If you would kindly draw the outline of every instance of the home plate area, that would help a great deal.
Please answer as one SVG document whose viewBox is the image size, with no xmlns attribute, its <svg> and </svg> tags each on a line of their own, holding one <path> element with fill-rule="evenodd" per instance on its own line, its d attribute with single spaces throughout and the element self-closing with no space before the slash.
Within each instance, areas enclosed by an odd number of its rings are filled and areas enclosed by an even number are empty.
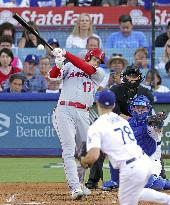
<svg viewBox="0 0 170 205">
<path fill-rule="evenodd" d="M 92 191 L 92 195 L 83 198 L 77 201 L 73 201 L 70 196 L 66 183 L 0 183 L 0 205 L 55 205 L 108 205 L 118 205 L 117 195 L 117 191 L 116 190 L 109 192 L 105 192 L 99 189 Z M 147 203 L 141 202 L 138 204 L 143 205 L 156 205 L 156 203 Z"/>
</svg>

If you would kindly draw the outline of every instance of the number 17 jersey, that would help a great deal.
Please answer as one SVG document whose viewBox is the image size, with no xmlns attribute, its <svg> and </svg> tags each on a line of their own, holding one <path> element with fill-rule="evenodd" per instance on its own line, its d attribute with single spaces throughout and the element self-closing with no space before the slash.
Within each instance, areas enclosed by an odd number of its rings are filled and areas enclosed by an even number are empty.
<svg viewBox="0 0 170 205">
<path fill-rule="evenodd" d="M 92 75 L 90 76 L 78 68 L 73 65 L 71 62 L 65 64 L 61 71 L 61 74 L 60 79 L 63 79 L 63 83 L 59 101 L 62 100 L 66 101 L 79 102 L 83 104 L 85 104 L 89 107 L 93 105 L 95 94 L 99 85 L 102 81 L 104 77 L 104 71 L 100 67 L 96 69 L 96 72 Z"/>
</svg>

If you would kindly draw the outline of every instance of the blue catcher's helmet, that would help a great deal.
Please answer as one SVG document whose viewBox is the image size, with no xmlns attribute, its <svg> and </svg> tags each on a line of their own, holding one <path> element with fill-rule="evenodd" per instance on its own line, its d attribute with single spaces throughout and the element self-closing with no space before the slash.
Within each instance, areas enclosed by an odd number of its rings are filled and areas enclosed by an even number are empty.
<svg viewBox="0 0 170 205">
<path fill-rule="evenodd" d="M 129 113 L 134 117 L 137 117 L 139 121 L 140 120 L 143 120 L 148 116 L 151 111 L 152 107 L 150 103 L 150 102 L 146 96 L 142 95 L 138 95 L 138 96 L 132 99 L 128 108 Z M 141 114 L 133 110 L 134 105 L 135 106 L 143 106 L 148 108 L 147 112 L 145 112 Z"/>
</svg>

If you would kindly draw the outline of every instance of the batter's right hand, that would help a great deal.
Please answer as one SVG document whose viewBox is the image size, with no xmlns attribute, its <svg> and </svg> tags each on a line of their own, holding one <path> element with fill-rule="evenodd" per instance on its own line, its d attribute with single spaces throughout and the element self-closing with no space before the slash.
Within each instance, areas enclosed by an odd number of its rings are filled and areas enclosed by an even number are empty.
<svg viewBox="0 0 170 205">
<path fill-rule="evenodd" d="M 66 52 L 64 49 L 60 48 L 54 48 L 56 49 L 52 49 L 54 50 L 50 52 L 54 55 L 54 56 L 58 58 L 63 57 L 65 56 Z"/>
</svg>

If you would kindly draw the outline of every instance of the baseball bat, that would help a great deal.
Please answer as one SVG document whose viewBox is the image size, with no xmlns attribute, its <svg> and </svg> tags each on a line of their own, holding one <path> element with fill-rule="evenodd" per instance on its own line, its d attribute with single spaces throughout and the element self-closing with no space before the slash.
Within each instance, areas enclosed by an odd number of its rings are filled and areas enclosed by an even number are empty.
<svg viewBox="0 0 170 205">
<path fill-rule="evenodd" d="M 18 21 L 21 25 L 34 35 L 44 44 L 48 46 L 52 51 L 54 49 L 50 46 L 52 45 L 50 45 L 46 42 L 47 41 L 43 39 L 35 29 L 31 26 L 20 16 L 16 13 L 14 13 L 13 16 L 14 19 Z"/>
</svg>

